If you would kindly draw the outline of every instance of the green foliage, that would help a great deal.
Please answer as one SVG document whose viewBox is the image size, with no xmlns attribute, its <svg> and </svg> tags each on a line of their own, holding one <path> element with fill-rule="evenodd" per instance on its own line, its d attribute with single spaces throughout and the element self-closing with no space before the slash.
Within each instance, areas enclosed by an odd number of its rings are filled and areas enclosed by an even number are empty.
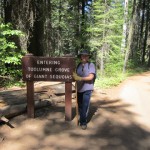
<svg viewBox="0 0 150 150">
<path fill-rule="evenodd" d="M 122 62 L 119 63 L 114 63 L 116 64 L 111 63 L 107 64 L 105 70 L 105 76 L 108 77 L 117 76 L 115 75 L 122 72 L 122 65 L 123 67 Z"/>
<path fill-rule="evenodd" d="M 94 87 L 95 86 L 97 88 L 111 88 L 111 87 L 119 85 L 120 83 L 126 79 L 126 75 L 121 73 L 118 73 L 114 76 L 109 77 L 105 76 L 106 77 L 100 77 L 96 79 Z"/>
<path fill-rule="evenodd" d="M 51 2 L 52 8 L 51 13 L 52 11 L 51 17 L 52 31 L 51 31 L 53 36 L 52 39 L 54 40 L 53 43 L 53 47 L 54 51 L 53 55 L 56 56 L 58 56 L 71 53 L 75 54 L 74 50 L 78 47 L 80 47 L 83 39 L 82 40 L 81 35 L 77 35 L 77 31 L 79 26 L 79 18 L 81 17 L 76 6 L 78 2 L 77 1 L 65 0 L 60 2 L 59 0 L 52 0 Z"/>
<path fill-rule="evenodd" d="M 122 53 L 121 52 L 121 46 L 123 23 L 124 22 L 123 17 L 123 7 L 121 2 L 120 1 L 116 1 L 112 3 L 109 1 L 103 2 L 105 1 L 98 0 L 93 2 L 93 10 L 92 15 L 93 21 L 92 23 L 87 30 L 91 35 L 89 42 L 91 49 L 95 49 L 97 52 L 96 58 L 99 63 L 102 58 L 104 64 L 103 77 L 102 74 L 98 69 L 97 72 L 97 78 L 95 83 L 95 87 L 107 88 L 118 85 L 119 83 L 125 79 L 125 75 L 123 74 L 122 73 L 124 57 Z"/>
<path fill-rule="evenodd" d="M 123 23 L 124 22 L 123 17 L 123 12 L 124 12 L 122 4 L 120 1 L 116 1 L 112 3 L 110 2 L 112 1 L 106 1 L 106 2 L 99 0 L 93 2 L 92 9 L 92 14 L 91 16 L 93 20 L 88 29 L 87 30 L 91 35 L 90 39 L 89 40 L 89 45 L 91 49 L 97 51 L 96 59 L 98 68 L 104 68 L 103 73 L 106 77 L 112 77 L 118 73 L 118 72 L 122 72 L 123 68 L 123 64 L 124 58 L 122 54 L 121 53 L 121 43 L 122 39 Z M 100 60 L 102 60 L 104 64 L 102 64 Z M 102 65 L 104 66 L 99 66 Z"/>
<path fill-rule="evenodd" d="M 144 66 L 140 66 L 138 67 L 134 66 L 133 68 L 128 68 L 127 72 L 124 75 L 123 73 L 118 71 L 119 72 L 115 72 L 117 73 L 112 75 L 113 76 L 105 76 L 101 77 L 99 72 L 98 71 L 97 78 L 94 85 L 95 85 L 95 88 L 103 88 L 103 89 L 107 88 L 111 88 L 115 86 L 117 86 L 121 83 L 128 77 L 135 75 L 140 74 L 144 72 L 147 72 L 148 70 L 148 68 Z"/>
<path fill-rule="evenodd" d="M 21 76 L 21 59 L 25 52 L 18 49 L 14 41 L 16 40 L 14 39 L 18 37 L 16 36 L 23 36 L 23 33 L 21 31 L 17 30 L 13 30 L 11 24 L 5 24 L 1 23 L 0 26 L 0 58 L 1 56 L 0 63 L 0 72 L 1 76 L 6 76 L 10 78 L 17 78 Z"/>
<path fill-rule="evenodd" d="M 146 64 L 144 65 L 140 64 L 142 63 L 138 63 L 134 60 L 130 60 L 128 63 L 127 69 L 126 72 L 127 75 L 130 76 L 137 74 L 139 74 L 149 70 L 149 68 Z"/>
</svg>

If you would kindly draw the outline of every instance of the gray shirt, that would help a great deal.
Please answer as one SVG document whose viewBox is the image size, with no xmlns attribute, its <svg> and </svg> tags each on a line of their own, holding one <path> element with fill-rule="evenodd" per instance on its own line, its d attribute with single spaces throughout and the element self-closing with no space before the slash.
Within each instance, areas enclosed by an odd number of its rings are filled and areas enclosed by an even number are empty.
<svg viewBox="0 0 150 150">
<path fill-rule="evenodd" d="M 81 77 L 85 77 L 92 73 L 93 74 L 95 75 L 96 73 L 95 69 L 95 65 L 94 64 L 90 62 L 90 64 L 88 61 L 87 63 L 83 65 L 82 63 L 78 65 L 80 66 L 77 67 L 77 74 Z M 94 86 L 94 80 L 90 80 L 92 81 L 77 81 L 77 91 L 79 92 L 83 92 L 89 90 L 93 90 Z"/>
</svg>

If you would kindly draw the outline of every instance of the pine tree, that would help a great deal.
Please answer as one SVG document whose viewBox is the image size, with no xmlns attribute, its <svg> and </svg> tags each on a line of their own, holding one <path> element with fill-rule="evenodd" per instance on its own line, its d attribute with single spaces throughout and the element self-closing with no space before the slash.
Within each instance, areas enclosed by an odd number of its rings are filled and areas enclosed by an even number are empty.
<svg viewBox="0 0 150 150">
<path fill-rule="evenodd" d="M 92 21 L 91 25 L 88 29 L 88 30 L 91 34 L 90 43 L 92 49 L 97 51 L 97 55 L 96 62 L 97 66 L 101 71 L 101 75 L 104 74 L 104 67 L 107 72 L 107 74 L 112 75 L 112 73 L 117 71 L 121 69 L 123 62 L 122 55 L 120 52 L 122 35 L 123 15 L 123 7 L 120 2 L 107 1 L 103 2 L 102 0 L 98 0 L 93 2 L 92 7 Z"/>
</svg>

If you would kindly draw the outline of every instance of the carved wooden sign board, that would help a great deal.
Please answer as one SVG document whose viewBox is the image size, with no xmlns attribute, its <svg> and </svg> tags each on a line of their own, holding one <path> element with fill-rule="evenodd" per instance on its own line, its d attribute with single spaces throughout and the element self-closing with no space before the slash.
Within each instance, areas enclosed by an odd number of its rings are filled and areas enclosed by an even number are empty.
<svg viewBox="0 0 150 150">
<path fill-rule="evenodd" d="M 75 61 L 73 57 L 38 57 L 34 56 L 30 55 L 32 56 L 26 56 L 22 58 L 22 62 L 23 80 L 26 81 L 58 81 L 71 82 L 73 81 L 72 74 L 75 69 Z"/>
<path fill-rule="evenodd" d="M 75 59 L 72 57 L 40 57 L 34 56 L 31 54 L 26 54 L 22 59 L 22 66 L 23 80 L 26 81 L 27 85 L 27 109 L 28 117 L 34 117 L 34 81 L 60 81 L 65 82 L 65 120 L 71 121 L 72 112 L 71 108 L 72 90 L 72 82 L 74 81 L 72 76 L 73 72 L 75 69 Z"/>
</svg>

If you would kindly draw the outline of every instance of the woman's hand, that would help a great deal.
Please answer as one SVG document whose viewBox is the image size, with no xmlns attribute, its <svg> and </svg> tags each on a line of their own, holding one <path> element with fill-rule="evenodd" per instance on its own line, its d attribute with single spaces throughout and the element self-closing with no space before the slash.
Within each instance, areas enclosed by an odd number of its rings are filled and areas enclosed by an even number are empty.
<svg viewBox="0 0 150 150">
<path fill-rule="evenodd" d="M 77 81 L 81 81 L 82 79 L 82 77 L 78 76 L 74 71 L 73 73 L 73 78 Z"/>
</svg>

